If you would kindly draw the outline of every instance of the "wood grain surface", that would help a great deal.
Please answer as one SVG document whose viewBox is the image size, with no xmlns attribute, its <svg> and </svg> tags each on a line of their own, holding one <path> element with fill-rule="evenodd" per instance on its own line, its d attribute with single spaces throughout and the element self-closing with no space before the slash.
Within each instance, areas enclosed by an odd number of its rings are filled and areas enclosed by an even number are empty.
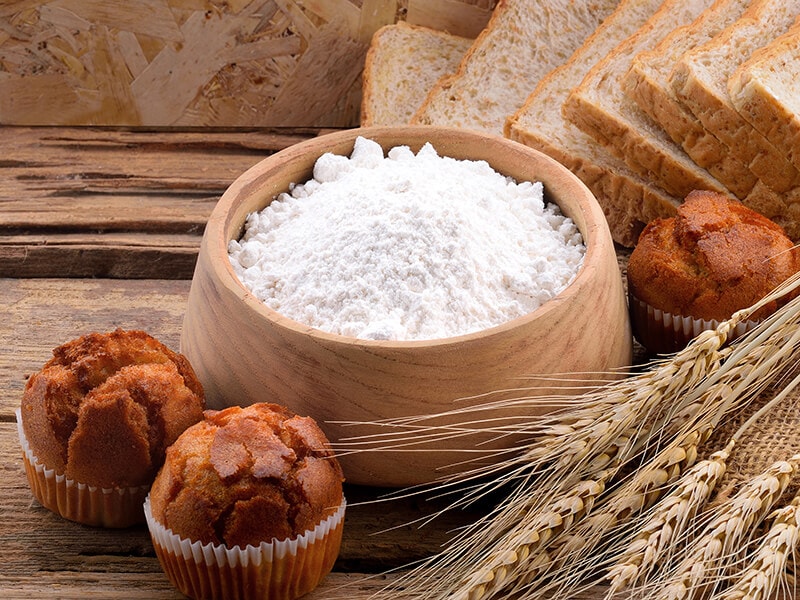
<svg viewBox="0 0 800 600">
<path fill-rule="evenodd" d="M 220 195 L 236 177 L 267 155 L 317 134 L 319 130 L 139 132 L 110 129 L 5 127 L 0 140 L 0 277 L 92 277 L 182 279 L 191 278 L 205 223 Z"/>
</svg>

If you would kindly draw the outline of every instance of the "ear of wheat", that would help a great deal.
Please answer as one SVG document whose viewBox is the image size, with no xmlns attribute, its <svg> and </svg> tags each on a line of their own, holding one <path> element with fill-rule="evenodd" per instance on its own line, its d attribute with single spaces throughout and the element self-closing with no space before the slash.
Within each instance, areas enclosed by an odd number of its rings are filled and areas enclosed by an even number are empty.
<svg viewBox="0 0 800 600">
<path fill-rule="evenodd" d="M 748 481 L 728 502 L 718 505 L 708 519 L 708 523 L 700 535 L 692 539 L 676 567 L 672 568 L 664 579 L 655 583 L 651 592 L 645 597 L 661 600 L 692 600 L 716 591 L 725 574 L 727 563 L 736 562 L 737 556 L 753 536 L 755 527 L 770 513 L 778 499 L 786 490 L 790 480 L 800 466 L 800 455 L 796 455 L 787 460 L 776 462 L 764 473 Z"/>
<path fill-rule="evenodd" d="M 661 560 L 668 556 L 675 547 L 677 539 L 683 535 L 695 516 L 710 498 L 726 469 L 726 462 L 734 444 L 730 444 L 724 449 L 714 453 L 707 459 L 697 463 L 686 472 L 676 486 L 660 503 L 658 507 L 639 530 L 637 535 L 614 565 L 609 569 L 608 578 L 612 581 L 606 598 L 611 598 L 623 589 L 647 581 Z"/>
<path fill-rule="evenodd" d="M 786 586 L 787 568 L 793 560 L 800 543 L 800 496 L 795 496 L 789 504 L 775 511 L 770 518 L 771 524 L 752 556 L 742 562 L 748 566 L 734 576 L 731 585 L 723 591 L 715 595 L 711 600 L 767 600 L 774 597 L 782 586 Z M 786 596 L 789 597 L 788 589 Z"/>
<path fill-rule="evenodd" d="M 731 437 L 726 447 L 700 462 L 687 472 L 678 485 L 659 502 L 639 529 L 637 535 L 609 570 L 608 576 L 611 582 L 609 598 L 623 589 L 639 584 L 645 585 L 657 566 L 657 562 L 664 559 L 686 533 L 694 518 L 713 493 L 716 484 L 725 472 L 727 459 L 737 442 L 745 432 L 776 405 L 783 401 L 800 383 L 800 374 L 792 380 L 779 393 L 747 419 Z"/>
<path fill-rule="evenodd" d="M 408 596 L 416 598 L 474 597 L 479 589 L 481 597 L 489 597 L 533 561 L 542 559 L 528 549 L 512 548 L 520 540 L 531 540 L 531 524 L 546 522 L 554 504 L 571 501 L 575 490 L 583 485 L 590 485 L 601 491 L 623 463 L 639 453 L 650 436 L 642 434 L 642 427 L 665 428 L 669 422 L 679 421 L 696 409 L 696 402 L 662 402 L 664 397 L 677 393 L 681 381 L 689 388 L 700 382 L 705 373 L 717 367 L 728 350 L 720 351 L 727 336 L 724 332 L 706 332 L 698 344 L 702 350 L 687 354 L 682 360 L 664 361 L 645 375 L 612 382 L 585 395 L 586 405 L 570 412 L 565 419 L 544 415 L 539 439 L 518 457 L 504 462 L 502 474 L 486 485 L 491 487 L 504 483 L 517 484 L 501 506 L 455 536 L 444 553 L 429 560 L 398 582 Z M 453 572 L 463 571 L 464 564 L 474 564 L 476 569 L 466 573 L 463 588 L 442 590 L 429 584 L 428 580 L 453 581 Z M 558 534 L 565 532 L 578 518 L 574 517 L 558 526 Z M 470 501 L 481 492 L 472 492 L 466 495 Z M 555 535 L 554 530 L 546 534 L 548 543 Z M 545 544 L 538 539 L 534 544 L 541 549 Z"/>
<path fill-rule="evenodd" d="M 551 598 L 571 598 L 579 582 L 601 566 L 603 560 L 594 560 L 591 553 L 602 544 L 608 546 L 611 542 L 620 543 L 631 530 L 624 527 L 618 537 L 614 538 L 616 528 L 654 503 L 663 493 L 666 487 L 675 481 L 696 460 L 698 447 L 709 435 L 715 426 L 728 412 L 752 399 L 765 388 L 771 378 L 762 376 L 765 371 L 773 368 L 775 356 L 762 351 L 762 346 L 757 346 L 751 356 L 752 362 L 742 362 L 727 370 L 725 377 L 709 385 L 701 385 L 702 395 L 697 399 L 694 394 L 687 394 L 695 403 L 686 405 L 684 414 L 693 417 L 679 422 L 678 431 L 671 443 L 666 442 L 665 427 L 661 432 L 661 441 L 666 445 L 639 465 L 630 478 L 596 503 L 595 510 L 569 529 L 569 543 L 553 535 L 549 545 L 541 548 L 538 556 L 529 557 L 529 562 L 539 564 L 537 570 L 525 569 L 522 564 L 511 573 L 504 572 L 504 581 L 513 578 L 516 592 L 522 589 L 531 597 L 544 593 Z M 481 597 L 492 597 L 487 591 L 498 589 L 497 596 L 502 597 L 501 591 L 510 592 L 493 581 L 493 585 L 481 588 Z M 483 564 L 479 570 L 484 580 L 490 579 L 491 564 Z M 512 530 L 525 529 L 525 522 L 519 522 Z M 800 328 L 798 328 L 796 342 L 800 342 Z"/>
</svg>

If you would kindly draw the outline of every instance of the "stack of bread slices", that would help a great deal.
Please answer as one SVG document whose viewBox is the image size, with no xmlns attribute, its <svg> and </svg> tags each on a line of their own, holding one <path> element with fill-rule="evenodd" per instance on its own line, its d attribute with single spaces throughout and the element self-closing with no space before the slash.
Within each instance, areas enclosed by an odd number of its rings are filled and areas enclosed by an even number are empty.
<svg viewBox="0 0 800 600">
<path fill-rule="evenodd" d="M 402 22 L 382 28 L 374 36 L 365 62 L 362 125 L 422 124 L 464 127 L 502 135 L 547 153 L 576 173 L 593 192 L 604 209 L 615 242 L 633 247 L 643 226 L 654 218 L 671 215 L 686 195 L 694 189 L 714 190 L 729 195 L 779 223 L 796 242 L 800 236 L 800 0 L 499 0 L 485 29 L 473 41 Z"/>
</svg>

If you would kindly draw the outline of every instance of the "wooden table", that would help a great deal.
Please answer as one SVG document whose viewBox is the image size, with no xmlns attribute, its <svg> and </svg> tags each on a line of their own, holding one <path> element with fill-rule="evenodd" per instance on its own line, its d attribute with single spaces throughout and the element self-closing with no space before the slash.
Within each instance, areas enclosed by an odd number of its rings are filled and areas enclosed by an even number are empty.
<svg viewBox="0 0 800 600">
<path fill-rule="evenodd" d="M 122 530 L 95 529 L 66 521 L 42 508 L 32 497 L 23 471 L 14 416 L 27 378 L 48 360 L 54 347 L 81 334 L 117 328 L 142 328 L 177 350 L 191 276 L 204 225 L 220 194 L 239 174 L 271 152 L 321 132 L 313 130 L 230 132 L 149 132 L 88 129 L 4 128 L 0 137 L 0 444 L 0 590 L 6 598 L 181 598 L 160 569 L 145 526 Z M 347 486 L 348 508 L 342 551 L 333 572 L 308 599 L 368 598 L 395 576 L 387 572 L 435 553 L 454 527 L 474 519 L 468 512 L 449 513 L 423 528 L 411 522 L 442 506 L 423 497 L 385 502 L 375 502 L 387 490 Z"/>
</svg>

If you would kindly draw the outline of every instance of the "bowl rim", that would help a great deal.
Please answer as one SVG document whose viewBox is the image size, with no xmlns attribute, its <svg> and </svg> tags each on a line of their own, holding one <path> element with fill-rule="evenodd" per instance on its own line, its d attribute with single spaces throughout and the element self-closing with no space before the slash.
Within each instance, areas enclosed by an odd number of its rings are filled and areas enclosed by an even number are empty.
<svg viewBox="0 0 800 600">
<path fill-rule="evenodd" d="M 447 126 L 376 126 L 349 128 L 326 133 L 295 143 L 264 158 L 239 175 L 221 195 L 206 225 L 202 242 L 208 260 L 217 280 L 249 309 L 276 325 L 327 343 L 398 350 L 457 345 L 505 333 L 531 321 L 544 318 L 570 295 L 586 285 L 603 260 L 601 245 L 614 246 L 605 216 L 595 196 L 579 178 L 563 165 L 543 152 L 496 134 Z M 442 338 L 403 340 L 380 340 L 364 339 L 325 331 L 290 318 L 270 308 L 250 291 L 236 274 L 228 258 L 228 244 L 233 238 L 227 234 L 233 225 L 233 210 L 251 185 L 258 182 L 264 172 L 312 148 L 318 148 L 314 160 L 328 150 L 322 147 L 348 142 L 354 143 L 357 136 L 373 139 L 385 136 L 404 137 L 409 134 L 420 135 L 434 139 L 430 142 L 437 151 L 435 139 L 441 136 L 449 136 L 459 141 L 480 140 L 490 148 L 504 148 L 529 160 L 537 161 L 546 170 L 560 177 L 575 190 L 576 205 L 585 223 L 585 228 L 573 216 L 569 216 L 579 229 L 586 249 L 581 265 L 570 283 L 558 294 L 533 311 L 481 330 Z M 495 167 L 491 159 L 483 159 L 498 172 L 505 175 L 502 168 Z M 262 209 L 275 199 L 276 195 L 266 197 Z M 548 198 L 545 184 L 545 202 L 556 202 Z M 389 148 L 377 139 L 385 151 Z M 215 256 L 225 260 L 214 260 Z"/>
</svg>

